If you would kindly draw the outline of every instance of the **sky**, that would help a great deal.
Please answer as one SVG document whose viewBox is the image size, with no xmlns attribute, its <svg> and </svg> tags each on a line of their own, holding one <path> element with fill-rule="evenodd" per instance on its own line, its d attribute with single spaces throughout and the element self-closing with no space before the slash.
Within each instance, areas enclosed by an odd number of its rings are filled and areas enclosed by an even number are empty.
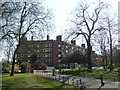
<svg viewBox="0 0 120 90">
<path fill-rule="evenodd" d="M 56 35 L 59 35 L 63 33 L 62 31 L 67 27 L 68 27 L 68 16 L 71 12 L 72 11 L 74 6 L 75 6 L 75 1 L 77 0 L 45 0 L 45 2 L 44 2 L 46 6 L 48 6 L 49 9 L 50 7 L 53 11 L 54 16 L 55 14 L 55 28 L 56 26 L 55 31 L 56 31 L 55 35 L 54 35 L 50 38 L 55 39 Z"/>
<path fill-rule="evenodd" d="M 55 16 L 55 28 L 56 26 L 55 30 L 56 32 L 49 38 L 54 39 L 56 39 L 54 38 L 58 35 L 62 35 L 67 27 L 70 27 L 68 25 L 69 21 L 69 17 L 68 19 L 70 13 L 74 10 L 76 3 L 80 0 L 45 0 L 45 2 L 44 2 L 47 7 L 48 5 L 48 8 L 52 8 L 53 12 L 53 13 Z M 102 1 L 108 2 L 108 3 L 112 5 L 112 8 L 111 9 L 114 14 L 114 11 L 117 15 L 118 9 L 118 4 L 119 0 L 101 0 Z M 100 0 L 85 0 L 88 1 L 94 1 L 99 2 Z"/>
<path fill-rule="evenodd" d="M 64 33 L 65 29 L 69 27 L 68 22 L 69 24 L 69 18 L 68 18 L 70 13 L 73 11 L 77 3 L 77 1 L 80 1 L 78 0 L 45 0 L 44 5 L 48 7 L 49 8 L 51 8 L 55 17 L 54 20 L 55 18 L 55 28 L 56 26 L 54 34 L 50 35 L 50 38 L 55 40 L 57 35 L 62 35 Z M 111 10 L 117 14 L 118 12 L 118 4 L 119 0 L 104 0 L 105 2 L 109 2 L 112 6 Z M 100 0 L 85 0 L 88 1 L 94 1 L 98 2 Z M 0 60 L 2 59 L 2 55 L 0 55 Z M 79 44 L 78 42 L 77 44 Z"/>
</svg>

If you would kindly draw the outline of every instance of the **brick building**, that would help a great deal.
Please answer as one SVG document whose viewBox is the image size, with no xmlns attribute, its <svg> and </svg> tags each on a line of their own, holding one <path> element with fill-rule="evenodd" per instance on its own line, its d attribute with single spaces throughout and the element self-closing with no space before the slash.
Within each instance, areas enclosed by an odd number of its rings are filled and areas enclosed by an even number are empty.
<svg viewBox="0 0 120 90">
<path fill-rule="evenodd" d="M 85 52 L 85 45 L 84 43 L 81 47 L 76 45 L 76 41 L 71 41 L 71 43 L 70 43 L 63 41 L 62 40 L 62 36 L 60 35 L 56 37 L 56 40 L 53 40 L 49 39 L 49 35 L 47 35 L 47 40 L 42 40 L 36 41 L 38 40 L 33 40 L 33 36 L 31 39 L 32 40 L 27 40 L 27 38 L 25 38 L 24 37 L 23 42 L 18 51 L 17 56 L 20 60 L 29 62 L 31 58 L 31 57 L 34 53 L 37 57 L 37 60 L 35 64 L 36 65 L 40 65 L 40 63 L 43 63 L 47 65 L 48 66 L 53 66 L 57 68 L 59 68 L 59 64 L 61 63 L 63 58 L 67 56 L 69 54 L 77 50 L 84 52 Z"/>
</svg>

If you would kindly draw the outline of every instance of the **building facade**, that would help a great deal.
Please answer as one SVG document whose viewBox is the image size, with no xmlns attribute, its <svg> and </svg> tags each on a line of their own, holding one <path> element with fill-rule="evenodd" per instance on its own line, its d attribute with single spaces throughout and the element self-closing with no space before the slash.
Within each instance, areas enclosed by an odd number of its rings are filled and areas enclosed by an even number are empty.
<svg viewBox="0 0 120 90">
<path fill-rule="evenodd" d="M 51 40 L 49 39 L 49 35 L 47 35 L 47 40 L 42 40 L 36 41 L 38 40 L 34 41 L 32 36 L 31 40 L 27 40 L 27 38 L 25 38 L 24 37 L 23 42 L 19 49 L 17 53 L 17 57 L 21 60 L 23 61 L 30 62 L 31 57 L 34 53 L 37 57 L 37 59 L 35 65 L 39 65 L 38 66 L 42 63 L 46 64 L 48 66 L 52 66 L 56 68 L 59 68 L 60 63 L 62 62 L 63 58 L 77 50 L 84 52 L 85 52 L 85 47 L 84 43 L 81 47 L 76 45 L 76 41 L 71 41 L 71 43 L 70 43 L 63 41 L 62 40 L 62 36 L 60 35 L 56 37 L 56 40 Z"/>
</svg>

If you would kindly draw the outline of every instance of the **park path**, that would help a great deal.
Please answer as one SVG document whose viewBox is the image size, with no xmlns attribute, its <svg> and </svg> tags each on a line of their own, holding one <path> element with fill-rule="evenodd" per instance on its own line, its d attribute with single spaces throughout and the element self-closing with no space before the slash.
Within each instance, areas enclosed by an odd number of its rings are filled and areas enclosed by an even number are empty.
<svg viewBox="0 0 120 90">
<path fill-rule="evenodd" d="M 67 75 L 56 74 L 54 75 L 51 73 L 49 73 L 41 71 L 34 71 L 34 74 L 37 74 L 42 76 L 45 77 L 53 79 L 58 80 L 61 82 L 73 85 L 78 87 L 79 88 L 113 88 L 120 89 L 120 82 L 116 82 L 105 80 L 102 81 L 106 84 L 104 86 L 100 87 L 101 85 L 101 80 L 99 79 L 88 78 L 75 76 Z"/>
</svg>

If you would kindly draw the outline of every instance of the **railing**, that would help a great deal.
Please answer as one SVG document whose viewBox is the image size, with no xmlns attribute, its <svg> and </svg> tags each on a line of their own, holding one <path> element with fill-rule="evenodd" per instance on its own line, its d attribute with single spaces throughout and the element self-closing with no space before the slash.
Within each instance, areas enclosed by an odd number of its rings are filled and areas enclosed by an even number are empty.
<svg viewBox="0 0 120 90">
<path fill-rule="evenodd" d="M 60 82 L 73 85 L 81 89 L 85 89 L 86 88 L 84 83 L 82 79 L 76 78 L 72 76 L 68 75 L 63 75 L 57 74 L 53 75 L 53 73 L 47 73 L 50 71 L 40 70 L 34 70 L 34 74 L 37 74 L 42 76 L 48 78 L 56 80 L 59 80 Z"/>
<path fill-rule="evenodd" d="M 34 70 L 34 74 L 37 74 L 42 76 L 48 78 L 60 81 L 60 82 L 73 85 L 79 88 L 81 89 L 79 90 L 83 89 L 82 90 L 86 88 L 95 88 L 99 89 L 107 87 L 107 88 L 111 88 L 109 87 L 111 86 L 115 88 L 118 88 L 117 85 L 115 87 L 114 85 L 118 83 L 116 82 L 115 82 L 104 80 L 102 79 L 105 79 L 105 74 L 103 75 L 104 74 L 100 74 L 100 79 L 87 78 L 76 76 L 66 75 L 56 74 L 54 71 L 54 75 L 51 71 L 43 70 Z"/>
</svg>

